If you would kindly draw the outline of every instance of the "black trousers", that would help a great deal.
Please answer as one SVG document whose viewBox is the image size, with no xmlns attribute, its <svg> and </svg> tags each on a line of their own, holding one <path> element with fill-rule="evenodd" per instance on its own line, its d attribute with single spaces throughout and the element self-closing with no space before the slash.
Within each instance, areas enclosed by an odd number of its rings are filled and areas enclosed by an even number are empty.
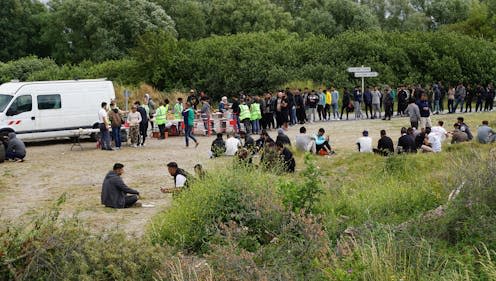
<svg viewBox="0 0 496 281">
<path fill-rule="evenodd" d="M 343 105 L 341 108 L 341 112 L 340 119 L 342 119 L 344 111 L 346 111 L 346 120 L 348 120 L 349 113 L 347 109 L 347 105 Z"/>
<path fill-rule="evenodd" d="M 158 125 L 158 126 L 160 134 L 160 139 L 165 139 L 165 124 L 162 124 Z"/>
<path fill-rule="evenodd" d="M 301 124 L 305 123 L 306 118 L 305 109 L 303 108 L 297 108 L 296 111 L 298 122 Z"/>
<path fill-rule="evenodd" d="M 370 103 L 365 103 L 365 110 L 367 118 L 369 118 L 368 112 L 370 111 L 370 117 L 374 116 L 373 115 L 372 110 L 372 104 Z"/>
<path fill-rule="evenodd" d="M 321 149 L 325 147 L 326 148 L 327 148 L 330 153 L 331 149 L 331 148 L 328 142 L 329 141 L 325 141 L 323 144 L 317 145 L 316 144 L 316 149 L 317 155 Z"/>
<path fill-rule="evenodd" d="M 137 195 L 127 195 L 125 198 L 125 208 L 128 208 L 134 205 L 138 200 L 138 199 Z"/>
<path fill-rule="evenodd" d="M 145 143 L 148 127 L 148 122 L 141 122 L 139 126 L 140 134 L 141 145 Z"/>
<path fill-rule="evenodd" d="M 321 121 L 326 119 L 326 112 L 324 110 L 324 105 L 319 104 L 317 107 L 317 111 L 319 116 L 319 120 L 321 120 Z"/>
</svg>

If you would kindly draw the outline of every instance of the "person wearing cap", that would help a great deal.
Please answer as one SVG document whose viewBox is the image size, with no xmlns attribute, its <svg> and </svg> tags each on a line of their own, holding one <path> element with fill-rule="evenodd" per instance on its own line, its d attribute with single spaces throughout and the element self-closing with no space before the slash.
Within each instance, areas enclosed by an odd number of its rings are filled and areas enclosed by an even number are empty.
<svg viewBox="0 0 496 281">
<path fill-rule="evenodd" d="M 101 198 L 101 203 L 107 207 L 116 208 L 128 208 L 133 206 L 140 207 L 141 203 L 137 202 L 139 198 L 139 191 L 129 188 L 124 182 L 121 177 L 124 172 L 124 165 L 120 163 L 114 163 L 113 170 L 108 172 L 104 180 L 102 185 Z"/>
<path fill-rule="evenodd" d="M 169 162 L 167 165 L 168 170 L 169 174 L 173 177 L 174 181 L 174 187 L 172 188 L 163 187 L 161 188 L 160 189 L 162 193 L 172 193 L 181 191 L 184 188 L 188 186 L 188 179 L 189 175 L 183 169 L 179 168 L 177 163 L 175 162 Z"/>
<path fill-rule="evenodd" d="M 361 137 L 357 139 L 356 143 L 358 147 L 358 151 L 364 153 L 369 153 L 373 152 L 372 145 L 372 138 L 369 137 L 369 132 L 366 130 L 365 129 L 362 133 L 362 137 Z"/>
</svg>

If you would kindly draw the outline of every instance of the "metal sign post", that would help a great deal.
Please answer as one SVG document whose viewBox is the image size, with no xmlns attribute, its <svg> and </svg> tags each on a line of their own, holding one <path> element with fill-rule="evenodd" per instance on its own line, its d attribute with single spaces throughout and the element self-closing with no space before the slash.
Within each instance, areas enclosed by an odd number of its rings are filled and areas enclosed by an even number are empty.
<svg viewBox="0 0 496 281">
<path fill-rule="evenodd" d="M 126 89 L 124 90 L 125 104 L 125 110 L 127 113 L 128 109 L 128 102 L 130 95 L 130 91 Z"/>
<path fill-rule="evenodd" d="M 362 95 L 364 92 L 364 80 L 365 78 L 378 77 L 380 73 L 376 72 L 372 72 L 370 67 L 366 67 L 362 66 L 360 67 L 350 67 L 346 70 L 349 71 L 347 72 L 354 73 L 354 77 L 359 78 L 361 78 L 362 82 Z"/>
</svg>

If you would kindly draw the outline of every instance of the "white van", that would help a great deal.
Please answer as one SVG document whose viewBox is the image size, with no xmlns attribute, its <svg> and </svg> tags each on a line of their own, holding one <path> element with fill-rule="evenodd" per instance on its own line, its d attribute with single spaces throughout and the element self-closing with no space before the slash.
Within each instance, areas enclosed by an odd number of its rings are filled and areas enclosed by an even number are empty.
<svg viewBox="0 0 496 281">
<path fill-rule="evenodd" d="M 85 129 L 98 128 L 98 112 L 103 101 L 108 103 L 115 98 L 115 94 L 112 82 L 105 79 L 85 80 L 42 81 L 36 82 L 11 82 L 0 85 L 0 137 L 14 131 L 20 139 L 27 140 L 60 138 L 74 136 L 74 130 Z"/>
</svg>

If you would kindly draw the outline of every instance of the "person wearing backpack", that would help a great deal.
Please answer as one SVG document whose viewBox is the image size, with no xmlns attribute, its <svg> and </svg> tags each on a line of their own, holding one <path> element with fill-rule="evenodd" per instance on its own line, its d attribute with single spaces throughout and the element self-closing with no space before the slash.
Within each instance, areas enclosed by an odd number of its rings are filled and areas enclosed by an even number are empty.
<svg viewBox="0 0 496 281">
<path fill-rule="evenodd" d="M 174 193 L 179 192 L 183 189 L 188 187 L 188 180 L 189 176 L 188 173 L 183 170 L 184 169 L 179 168 L 177 163 L 175 162 L 169 162 L 167 165 L 168 170 L 169 174 L 173 177 L 174 182 L 174 186 L 173 188 L 161 187 L 160 189 L 162 193 Z"/>
</svg>

